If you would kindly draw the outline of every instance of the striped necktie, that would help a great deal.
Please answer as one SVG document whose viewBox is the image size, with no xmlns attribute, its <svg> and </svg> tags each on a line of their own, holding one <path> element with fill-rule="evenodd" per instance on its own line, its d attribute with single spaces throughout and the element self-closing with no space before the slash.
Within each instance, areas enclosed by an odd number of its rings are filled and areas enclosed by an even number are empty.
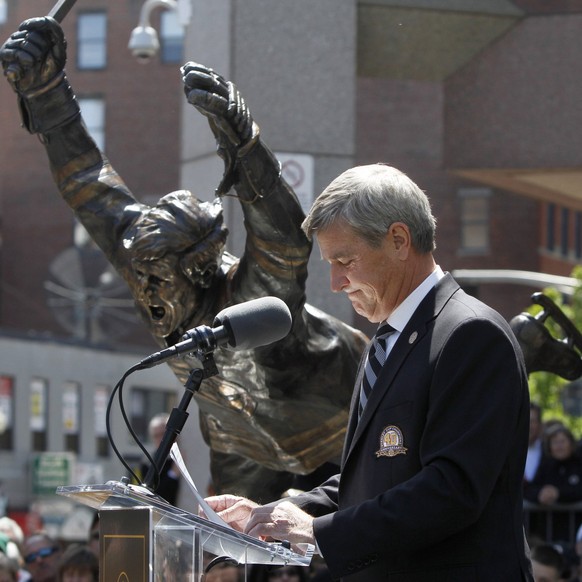
<svg viewBox="0 0 582 582">
<path fill-rule="evenodd" d="M 359 404 L 359 415 L 360 417 L 367 402 L 380 371 L 386 360 L 386 351 L 387 341 L 390 335 L 396 330 L 386 322 L 378 328 L 378 329 L 372 341 L 372 344 L 368 354 L 361 386 Z"/>
</svg>

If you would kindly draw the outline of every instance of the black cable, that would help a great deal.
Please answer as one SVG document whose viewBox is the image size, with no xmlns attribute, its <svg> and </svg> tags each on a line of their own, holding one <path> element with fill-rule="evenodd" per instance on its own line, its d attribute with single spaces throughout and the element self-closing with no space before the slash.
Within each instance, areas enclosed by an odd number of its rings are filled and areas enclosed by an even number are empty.
<svg viewBox="0 0 582 582">
<path fill-rule="evenodd" d="M 155 469 L 155 480 L 153 490 L 157 489 L 160 479 L 160 468 L 156 466 L 152 457 L 135 432 L 127 415 L 124 406 L 122 393 L 124 383 L 128 376 L 137 370 L 144 369 L 141 363 L 138 363 L 125 372 L 114 388 L 109 399 L 106 412 L 106 429 L 108 438 L 112 448 L 118 459 L 127 470 L 136 483 L 141 483 L 141 480 L 134 471 L 118 449 L 114 441 L 111 428 L 111 412 L 116 392 L 118 395 L 119 407 L 127 429 L 140 449 L 144 454 L 149 462 Z"/>
</svg>

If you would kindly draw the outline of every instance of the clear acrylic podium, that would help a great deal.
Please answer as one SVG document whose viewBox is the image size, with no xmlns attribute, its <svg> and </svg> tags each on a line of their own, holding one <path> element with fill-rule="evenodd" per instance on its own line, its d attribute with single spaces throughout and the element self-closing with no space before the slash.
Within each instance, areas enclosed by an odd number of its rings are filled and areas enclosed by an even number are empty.
<svg viewBox="0 0 582 582">
<path fill-rule="evenodd" d="M 235 562 L 244 566 L 244 572 L 249 564 L 289 565 L 309 566 L 315 547 L 306 543 L 304 553 L 293 552 L 287 544 L 266 542 L 241 533 L 221 524 L 217 524 L 173 506 L 144 488 L 110 480 L 107 484 L 96 485 L 62 486 L 57 488 L 57 493 L 100 511 L 100 582 L 159 582 L 178 581 L 199 582 L 204 580 L 204 574 L 210 564 L 222 560 Z"/>
</svg>

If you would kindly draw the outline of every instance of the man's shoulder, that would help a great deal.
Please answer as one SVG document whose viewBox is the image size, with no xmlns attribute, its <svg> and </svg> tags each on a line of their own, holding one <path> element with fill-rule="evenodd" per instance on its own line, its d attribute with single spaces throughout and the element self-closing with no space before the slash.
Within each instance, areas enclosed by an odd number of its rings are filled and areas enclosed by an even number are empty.
<svg viewBox="0 0 582 582">
<path fill-rule="evenodd" d="M 444 277 L 437 284 L 434 290 L 434 295 L 427 296 L 421 305 L 433 309 L 436 316 L 445 315 L 439 320 L 456 321 L 477 321 L 481 320 L 495 322 L 505 328 L 508 326 L 506 320 L 494 309 L 482 301 L 464 291 L 450 274 L 446 273 Z"/>
<path fill-rule="evenodd" d="M 459 319 L 467 318 L 482 319 L 500 323 L 504 328 L 508 325 L 506 320 L 502 317 L 500 313 L 483 301 L 468 293 L 460 287 L 457 287 L 456 291 L 450 295 L 450 301 L 447 306 L 455 313 Z"/>
</svg>

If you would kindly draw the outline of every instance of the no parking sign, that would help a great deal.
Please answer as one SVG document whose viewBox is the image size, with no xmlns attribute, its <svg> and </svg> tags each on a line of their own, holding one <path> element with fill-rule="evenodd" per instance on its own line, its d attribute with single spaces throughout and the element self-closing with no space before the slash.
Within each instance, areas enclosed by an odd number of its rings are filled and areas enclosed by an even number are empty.
<svg viewBox="0 0 582 582">
<path fill-rule="evenodd" d="M 292 188 L 297 196 L 304 212 L 309 211 L 314 199 L 314 161 L 313 156 L 306 154 L 278 153 L 275 155 L 281 164 L 282 176 Z"/>
</svg>

